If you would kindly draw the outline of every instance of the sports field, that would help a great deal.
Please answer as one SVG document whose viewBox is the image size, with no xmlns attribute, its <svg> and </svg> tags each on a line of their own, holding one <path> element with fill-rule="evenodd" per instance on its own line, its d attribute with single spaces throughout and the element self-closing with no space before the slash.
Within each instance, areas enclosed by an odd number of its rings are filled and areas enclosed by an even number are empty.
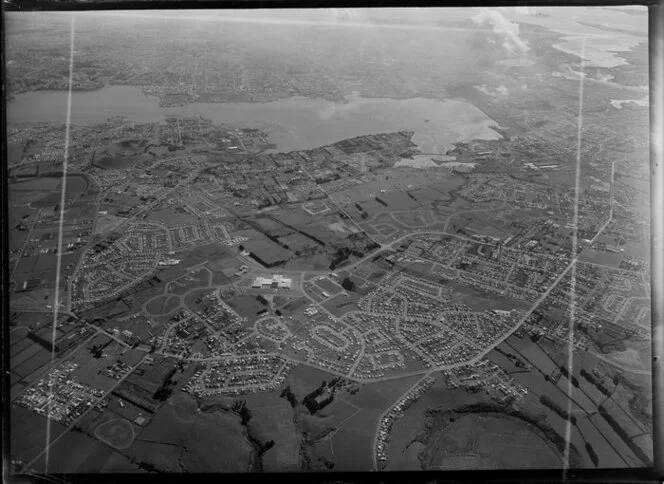
<svg viewBox="0 0 664 484">
<path fill-rule="evenodd" d="M 134 429 L 131 423 L 124 419 L 113 419 L 99 425 L 95 430 L 95 436 L 103 442 L 117 449 L 126 449 L 131 445 L 135 437 Z"/>
</svg>

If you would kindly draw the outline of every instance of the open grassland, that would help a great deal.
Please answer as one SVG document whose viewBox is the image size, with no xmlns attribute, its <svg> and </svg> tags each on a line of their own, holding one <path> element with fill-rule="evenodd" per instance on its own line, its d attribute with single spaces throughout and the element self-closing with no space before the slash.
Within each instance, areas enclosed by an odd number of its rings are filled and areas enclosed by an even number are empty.
<svg viewBox="0 0 664 484">
<path fill-rule="evenodd" d="M 159 316 L 168 314 L 172 312 L 177 309 L 180 305 L 181 300 L 180 297 L 168 295 L 163 295 L 157 297 L 153 299 L 146 305 L 146 309 L 147 313 L 153 316 Z"/>
<path fill-rule="evenodd" d="M 389 445 L 389 457 L 387 469 L 396 471 L 405 470 L 421 470 L 421 463 L 418 456 L 425 448 L 424 443 L 428 409 L 452 409 L 477 403 L 489 401 L 489 397 L 483 393 L 469 392 L 461 388 L 451 389 L 446 386 L 441 378 L 435 382 L 433 386 L 419 398 L 405 411 L 403 416 L 396 420 L 393 425 Z"/>
<path fill-rule="evenodd" d="M 11 457 L 28 462 L 35 458 L 47 445 L 47 426 L 50 426 L 50 435 L 51 441 L 57 437 L 65 431 L 65 427 L 59 423 L 52 421 L 49 423 L 47 419 L 27 409 L 13 405 L 10 410 L 10 429 L 9 429 Z"/>
<path fill-rule="evenodd" d="M 295 426 L 293 409 L 287 401 L 279 396 L 279 391 L 253 394 L 246 398 L 247 405 L 251 413 L 248 429 L 252 436 L 264 444 L 270 441 L 274 441 L 274 446 L 265 453 L 262 457 L 263 470 L 267 472 L 274 471 L 298 471 L 300 441 L 300 437 Z"/>
<path fill-rule="evenodd" d="M 118 455 L 114 450 L 100 442 L 82 433 L 71 431 L 50 448 L 48 465 L 44 456 L 35 463 L 36 470 L 44 472 L 72 474 L 81 473 L 95 473 L 102 469 L 111 458 Z M 127 462 L 124 466 L 126 471 L 134 472 L 136 467 Z M 116 461 L 121 460 L 116 457 Z"/>
<path fill-rule="evenodd" d="M 231 413 L 216 411 L 209 413 L 198 412 L 198 407 L 191 405 L 164 405 L 127 452 L 137 459 L 153 463 L 157 468 L 173 472 L 240 472 L 248 470 L 252 450 L 250 445 L 246 440 L 238 417 Z"/>
<path fill-rule="evenodd" d="M 335 457 L 335 470 L 340 471 L 351 471 L 364 472 L 372 470 L 373 466 L 373 438 L 378 422 L 380 412 L 376 411 L 367 411 L 363 410 L 350 419 L 346 423 L 339 431 L 335 433 L 331 440 Z"/>
<path fill-rule="evenodd" d="M 335 456 L 335 470 L 352 471 L 367 471 L 373 468 L 373 442 L 379 419 L 381 414 L 395 403 L 420 377 L 415 376 L 401 379 L 363 385 L 355 395 L 345 394 L 342 399 L 362 410 L 348 420 L 332 438 L 332 442 Z"/>
<path fill-rule="evenodd" d="M 484 469 L 559 468 L 562 464 L 561 457 L 539 433 L 531 427 L 514 418 L 503 416 L 473 414 L 461 416 L 448 426 L 432 443 L 432 447 L 424 453 L 428 456 L 423 461 L 424 467 L 428 469 Z"/>
</svg>

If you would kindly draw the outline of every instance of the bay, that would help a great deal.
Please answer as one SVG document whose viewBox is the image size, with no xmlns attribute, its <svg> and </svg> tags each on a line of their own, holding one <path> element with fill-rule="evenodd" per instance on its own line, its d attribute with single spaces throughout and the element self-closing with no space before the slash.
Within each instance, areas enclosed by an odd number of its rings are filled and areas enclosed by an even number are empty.
<svg viewBox="0 0 664 484">
<path fill-rule="evenodd" d="M 162 122 L 169 116 L 202 117 L 218 124 L 225 124 L 238 128 L 252 128 L 265 129 L 280 151 L 304 150 L 326 145 L 357 136 L 406 130 L 415 132 L 413 140 L 425 154 L 444 154 L 455 142 L 476 139 L 499 139 L 500 135 L 489 127 L 498 124 L 471 103 L 461 99 L 449 99 L 443 100 L 420 98 L 398 100 L 382 98 L 363 98 L 357 95 L 349 96 L 344 103 L 301 97 L 291 97 L 271 102 L 251 103 L 192 103 L 182 107 L 160 107 L 158 98 L 144 94 L 140 88 L 125 86 L 108 86 L 98 90 L 72 93 L 71 125 L 91 125 L 105 122 L 109 117 L 121 116 L 138 123 Z M 37 91 L 20 94 L 7 103 L 7 119 L 10 126 L 37 123 L 66 124 L 68 93 L 64 91 Z"/>
</svg>

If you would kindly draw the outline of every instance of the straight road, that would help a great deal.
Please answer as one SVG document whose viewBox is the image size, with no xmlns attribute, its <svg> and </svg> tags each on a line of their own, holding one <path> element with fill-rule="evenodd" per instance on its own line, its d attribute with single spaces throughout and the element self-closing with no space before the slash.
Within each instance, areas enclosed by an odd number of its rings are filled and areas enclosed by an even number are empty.
<svg viewBox="0 0 664 484">
<path fill-rule="evenodd" d="M 394 406 L 394 402 L 379 416 L 376 429 L 374 435 L 372 442 L 372 449 L 373 469 L 378 470 L 377 458 L 376 453 L 376 447 L 379 433 L 380 429 L 380 424 L 385 416 L 391 411 Z M 433 373 L 433 370 L 426 372 L 421 378 L 410 387 L 403 392 L 395 401 L 396 402 L 400 401 L 403 398 L 410 392 L 416 388 L 428 377 Z"/>
</svg>

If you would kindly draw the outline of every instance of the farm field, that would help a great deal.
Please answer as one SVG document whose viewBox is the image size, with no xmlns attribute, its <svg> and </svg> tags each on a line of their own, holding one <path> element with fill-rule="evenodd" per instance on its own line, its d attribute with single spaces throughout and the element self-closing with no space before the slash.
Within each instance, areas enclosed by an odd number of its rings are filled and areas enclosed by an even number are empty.
<svg viewBox="0 0 664 484">
<path fill-rule="evenodd" d="M 190 472 L 238 472 L 248 470 L 252 450 L 251 446 L 245 439 L 238 417 L 232 414 L 216 411 L 209 413 L 200 412 L 194 406 L 176 409 L 169 405 L 164 405 L 134 443 L 126 452 L 139 460 L 153 463 L 158 468 L 173 471 L 181 471 L 185 469 Z"/>
<path fill-rule="evenodd" d="M 35 464 L 36 470 L 52 473 L 60 473 L 69 474 L 98 472 L 110 459 L 117 455 L 112 449 L 100 442 L 89 437 L 82 433 L 71 431 L 51 447 L 47 468 L 45 461 L 40 458 Z M 136 466 L 127 466 L 126 471 L 134 472 Z"/>
<path fill-rule="evenodd" d="M 47 439 L 47 430 L 48 422 L 46 418 L 35 413 L 27 409 L 14 405 L 10 409 L 11 420 L 10 435 L 10 444 L 13 456 L 22 460 L 27 463 L 36 457 L 44 449 Z M 61 423 L 50 421 L 50 437 L 51 441 L 57 437 L 65 431 L 65 427 Z M 29 439 L 20 438 L 26 435 L 30 435 L 34 438 Z"/>
<path fill-rule="evenodd" d="M 247 405 L 252 415 L 249 424 L 249 430 L 253 437 L 264 443 L 274 440 L 274 446 L 265 453 L 262 457 L 263 470 L 267 472 L 274 471 L 298 471 L 300 443 L 300 439 L 295 426 L 293 409 L 287 401 L 279 396 L 280 391 L 249 395 L 246 399 Z"/>
<path fill-rule="evenodd" d="M 192 214 L 180 208 L 169 208 L 171 207 L 154 210 L 150 212 L 148 220 L 165 224 L 171 226 L 194 224 L 198 221 L 198 218 Z"/>
<path fill-rule="evenodd" d="M 428 409 L 451 410 L 464 406 L 488 401 L 488 397 L 483 393 L 469 392 L 463 389 L 449 389 L 442 380 L 437 380 L 432 387 L 419 398 L 405 411 L 404 415 L 394 422 L 389 443 L 389 458 L 386 470 L 400 471 L 405 470 L 421 470 L 421 464 L 419 457 L 420 452 L 424 450 L 425 446 L 422 440 L 425 436 L 427 418 L 426 413 Z"/>
<path fill-rule="evenodd" d="M 294 395 L 301 401 L 308 393 L 310 393 L 320 386 L 322 381 L 328 381 L 335 377 L 335 375 L 316 368 L 305 365 L 299 365 L 290 373 L 283 386 L 289 386 Z"/>
<path fill-rule="evenodd" d="M 344 396 L 344 392 L 340 392 L 335 397 L 333 402 L 311 416 L 305 409 L 299 409 L 298 421 L 298 425 L 301 431 L 306 433 L 312 439 L 316 439 L 323 435 L 327 435 L 331 431 L 340 429 L 357 413 L 362 410 L 346 402 Z"/>
<path fill-rule="evenodd" d="M 425 468 L 435 470 L 465 468 L 482 469 L 561 468 L 562 461 L 559 455 L 537 431 L 518 420 L 505 416 L 473 414 L 459 416 L 454 422 L 447 426 L 444 433 L 432 444 L 432 448 L 428 451 L 429 457 L 424 463 Z"/>
<path fill-rule="evenodd" d="M 364 472 L 372 470 L 373 466 L 373 437 L 378 421 L 380 415 L 379 411 L 369 411 L 363 410 L 347 421 L 345 425 L 332 437 L 331 441 L 335 458 L 335 470 L 344 471 Z"/>
<path fill-rule="evenodd" d="M 388 408 L 409 388 L 420 378 L 416 376 L 380 383 L 374 383 L 362 386 L 355 395 L 348 394 L 343 396 L 343 400 L 363 410 L 354 415 L 332 438 L 332 443 L 336 460 L 336 465 L 335 469 L 349 471 L 367 471 L 373 467 L 373 440 L 380 415 Z"/>
</svg>

